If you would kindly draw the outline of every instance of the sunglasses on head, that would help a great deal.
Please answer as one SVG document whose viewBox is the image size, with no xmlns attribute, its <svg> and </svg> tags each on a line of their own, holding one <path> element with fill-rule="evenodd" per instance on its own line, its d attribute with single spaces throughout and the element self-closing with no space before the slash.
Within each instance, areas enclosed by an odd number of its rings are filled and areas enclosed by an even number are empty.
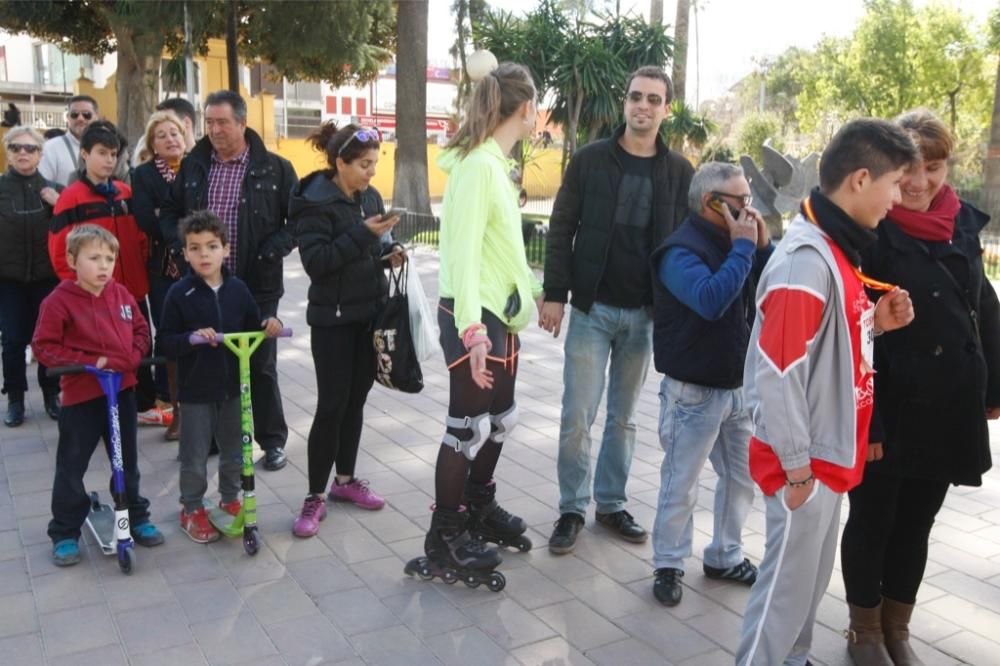
<svg viewBox="0 0 1000 666">
<path fill-rule="evenodd" d="M 650 93 L 645 95 L 646 101 L 652 106 L 658 106 L 662 105 L 664 101 L 663 97 L 657 94 Z M 639 91 L 632 91 L 627 94 L 628 100 L 634 103 L 638 103 L 642 101 L 644 97 L 643 93 Z"/>
<path fill-rule="evenodd" d="M 344 151 L 352 141 L 357 140 L 362 143 L 375 142 L 380 142 L 380 136 L 377 130 L 364 128 L 362 128 L 355 131 L 344 143 L 338 151 L 338 156 L 342 155 Z"/>
<path fill-rule="evenodd" d="M 92 119 L 94 115 L 91 111 L 70 111 L 68 114 L 69 118 L 74 120 L 81 116 L 86 120 Z"/>
<path fill-rule="evenodd" d="M 29 154 L 34 154 L 40 150 L 40 146 L 34 144 L 30 144 L 10 143 L 7 148 L 8 152 L 12 153 L 25 152 Z"/>
</svg>

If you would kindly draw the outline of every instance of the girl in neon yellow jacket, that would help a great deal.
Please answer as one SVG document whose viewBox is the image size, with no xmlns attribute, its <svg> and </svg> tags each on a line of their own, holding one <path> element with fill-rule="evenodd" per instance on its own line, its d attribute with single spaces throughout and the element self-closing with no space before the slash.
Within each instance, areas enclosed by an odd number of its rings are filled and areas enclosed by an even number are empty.
<svg viewBox="0 0 1000 666">
<path fill-rule="evenodd" d="M 460 576 L 469 584 L 485 582 L 496 592 L 504 586 L 503 575 L 491 571 L 501 562 L 497 550 L 485 546 L 486 541 L 527 550 L 532 545 L 523 535 L 527 523 L 497 505 L 493 475 L 503 442 L 518 421 L 514 393 L 519 343 L 517 333 L 526 326 L 543 288 L 526 263 L 516 190 L 509 176 L 511 165 L 507 157 L 516 142 L 531 136 L 536 118 L 535 91 L 530 74 L 520 65 L 503 63 L 477 83 L 465 121 L 438 162 L 449 175 L 441 214 L 439 291 L 441 298 L 438 311 L 441 343 L 450 373 L 450 397 L 446 426 L 436 466 L 436 505 L 425 543 L 425 557 L 412 560 L 405 570 L 425 578 Z"/>
</svg>

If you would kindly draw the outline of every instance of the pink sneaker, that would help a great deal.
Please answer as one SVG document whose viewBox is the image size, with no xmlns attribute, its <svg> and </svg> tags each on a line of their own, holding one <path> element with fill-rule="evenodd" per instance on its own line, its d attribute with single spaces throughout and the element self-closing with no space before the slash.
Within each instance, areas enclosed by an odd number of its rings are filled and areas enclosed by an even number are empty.
<svg viewBox="0 0 1000 666">
<path fill-rule="evenodd" d="M 335 479 L 331 486 L 328 496 L 330 500 L 351 502 L 358 507 L 369 510 L 379 510 L 385 505 L 385 499 L 370 490 L 368 481 L 355 478 L 345 484 L 339 484 Z"/>
<path fill-rule="evenodd" d="M 321 496 L 309 495 L 305 500 L 300 514 L 294 523 L 292 532 L 295 536 L 304 538 L 311 537 L 317 534 L 319 528 L 319 524 L 326 516 L 325 500 Z"/>
</svg>

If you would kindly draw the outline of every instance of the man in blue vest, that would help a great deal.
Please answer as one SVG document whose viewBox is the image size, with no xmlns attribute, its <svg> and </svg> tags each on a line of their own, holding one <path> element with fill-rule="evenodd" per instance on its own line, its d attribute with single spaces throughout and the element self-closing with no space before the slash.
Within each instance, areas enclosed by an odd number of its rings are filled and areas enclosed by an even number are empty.
<svg viewBox="0 0 1000 666">
<path fill-rule="evenodd" d="M 758 569 L 743 556 L 741 532 L 753 500 L 753 484 L 749 474 L 748 448 L 753 429 L 742 395 L 744 362 L 755 308 L 754 297 L 756 280 L 773 249 L 764 220 L 751 205 L 750 188 L 741 168 L 731 164 L 712 162 L 703 165 L 693 176 L 688 197 L 690 213 L 682 225 L 650 257 L 654 276 L 654 356 L 656 370 L 664 375 L 660 392 L 659 436 L 665 455 L 661 469 L 661 485 L 653 533 L 654 595 L 664 605 L 673 606 L 681 602 L 684 561 L 692 552 L 693 516 L 698 490 L 698 478 L 707 457 L 719 477 L 715 491 L 713 539 L 704 552 L 704 574 L 711 578 L 733 580 L 750 586 L 756 579 Z"/>
</svg>

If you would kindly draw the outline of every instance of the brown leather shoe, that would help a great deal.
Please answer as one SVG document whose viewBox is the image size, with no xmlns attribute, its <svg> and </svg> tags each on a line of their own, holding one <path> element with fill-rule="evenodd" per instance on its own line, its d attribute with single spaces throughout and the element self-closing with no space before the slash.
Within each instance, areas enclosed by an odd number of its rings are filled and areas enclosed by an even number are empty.
<svg viewBox="0 0 1000 666">
<path fill-rule="evenodd" d="M 913 604 L 906 604 L 887 598 L 883 598 L 881 617 L 882 628 L 886 646 L 892 660 L 896 666 L 924 666 L 924 664 L 914 652 L 909 642 L 909 634 L 908 627 L 914 606 Z"/>
<path fill-rule="evenodd" d="M 848 642 L 848 652 L 855 666 L 893 666 L 893 662 L 886 648 L 882 632 L 881 619 L 882 603 L 873 608 L 865 608 L 849 604 L 850 622 L 850 628 L 844 632 Z"/>
</svg>

